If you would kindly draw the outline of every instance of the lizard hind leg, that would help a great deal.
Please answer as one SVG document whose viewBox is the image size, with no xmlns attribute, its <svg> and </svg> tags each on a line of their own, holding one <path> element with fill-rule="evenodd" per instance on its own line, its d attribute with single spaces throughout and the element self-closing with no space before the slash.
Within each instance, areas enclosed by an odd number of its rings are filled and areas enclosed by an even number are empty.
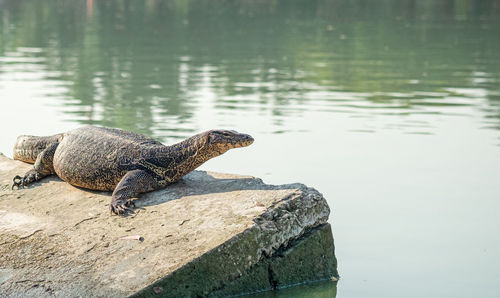
<svg viewBox="0 0 500 298">
<path fill-rule="evenodd" d="M 53 160 L 55 152 L 59 143 L 53 143 L 46 148 L 38 154 L 35 162 L 33 168 L 26 173 L 23 177 L 17 175 L 13 178 L 13 182 L 12 189 L 15 187 L 22 188 L 45 177 L 54 173 Z"/>
</svg>

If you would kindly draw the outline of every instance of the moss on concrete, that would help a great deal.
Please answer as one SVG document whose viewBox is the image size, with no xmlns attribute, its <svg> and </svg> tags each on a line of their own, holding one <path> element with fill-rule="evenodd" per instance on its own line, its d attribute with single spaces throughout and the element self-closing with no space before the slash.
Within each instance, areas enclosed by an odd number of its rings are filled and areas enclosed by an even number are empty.
<svg viewBox="0 0 500 298">
<path fill-rule="evenodd" d="M 270 270 L 274 287 L 278 289 L 313 281 L 323 280 L 327 280 L 333 277 L 338 278 L 337 265 L 337 261 L 334 252 L 334 244 L 332 235 L 331 226 L 328 224 L 316 229 L 305 237 L 295 241 L 291 246 L 276 254 L 270 265 Z"/>
<path fill-rule="evenodd" d="M 238 256 L 238 260 L 243 260 L 245 255 L 251 255 L 255 248 L 254 246 L 245 246 L 246 239 L 252 239 L 254 235 L 245 234 L 240 236 L 236 242 L 238 247 L 228 246 L 224 245 L 211 251 L 168 276 L 131 297 L 186 297 L 209 296 L 219 297 L 239 295 L 284 288 L 315 281 L 328 280 L 334 277 L 338 277 L 336 259 L 334 253 L 334 244 L 330 225 L 326 224 L 305 233 L 302 237 L 291 242 L 287 246 L 279 248 L 273 256 L 265 257 L 264 255 L 260 261 L 246 269 L 234 262 L 234 256 Z M 229 271 L 232 278 L 227 278 Z"/>
</svg>

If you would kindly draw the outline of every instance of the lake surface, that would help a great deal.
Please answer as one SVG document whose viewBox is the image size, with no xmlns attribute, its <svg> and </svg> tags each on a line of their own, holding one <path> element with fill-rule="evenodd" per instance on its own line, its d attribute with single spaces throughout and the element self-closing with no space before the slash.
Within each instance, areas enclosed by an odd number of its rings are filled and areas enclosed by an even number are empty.
<svg viewBox="0 0 500 298">
<path fill-rule="evenodd" d="M 203 165 L 201 169 L 254 175 L 274 184 L 301 182 L 319 189 L 329 201 L 341 279 L 338 283 L 319 284 L 266 295 L 286 297 L 498 297 L 500 251 L 500 4 L 496 1 L 455 0 L 317 1 L 217 1 L 42 1 L 0 0 L 0 151 L 10 156 L 16 137 L 21 134 L 50 135 L 86 124 L 116 127 L 146 134 L 170 144 L 210 128 L 230 128 L 253 135 L 256 141 L 251 147 L 232 151 Z"/>
</svg>

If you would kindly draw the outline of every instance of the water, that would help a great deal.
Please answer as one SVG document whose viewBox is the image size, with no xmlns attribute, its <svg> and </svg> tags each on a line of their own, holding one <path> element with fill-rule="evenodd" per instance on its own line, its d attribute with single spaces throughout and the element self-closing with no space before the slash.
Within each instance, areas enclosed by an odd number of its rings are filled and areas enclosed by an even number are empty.
<svg viewBox="0 0 500 298">
<path fill-rule="evenodd" d="M 203 169 L 254 175 L 270 183 L 303 182 L 320 190 L 329 201 L 341 280 L 336 284 L 321 284 L 265 295 L 314 297 L 498 297 L 500 250 L 500 182 L 500 4 L 496 1 L 449 0 L 431 1 L 289 1 L 274 0 L 250 1 L 28 1 L 0 0 L 0 151 L 10 155 L 17 134 L 49 135 L 87 124 L 118 127 L 150 135 L 166 143 L 172 143 L 209 128 L 228 128 L 252 134 L 257 141 L 247 149 L 233 150 L 204 164 Z"/>
</svg>

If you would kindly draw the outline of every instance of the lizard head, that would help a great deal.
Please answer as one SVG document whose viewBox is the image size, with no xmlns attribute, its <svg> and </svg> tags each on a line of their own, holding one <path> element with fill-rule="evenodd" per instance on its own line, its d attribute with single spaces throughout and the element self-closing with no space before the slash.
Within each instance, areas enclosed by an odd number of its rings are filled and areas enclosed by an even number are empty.
<svg viewBox="0 0 500 298">
<path fill-rule="evenodd" d="M 237 132 L 233 130 L 211 130 L 206 132 L 205 138 L 206 144 L 211 149 L 220 153 L 221 154 L 225 152 L 230 149 L 248 146 L 253 143 L 254 139 L 250 135 Z"/>
<path fill-rule="evenodd" d="M 233 148 L 246 147 L 253 143 L 254 139 L 249 135 L 230 130 L 210 130 L 193 136 L 181 142 L 171 146 L 165 146 L 165 153 L 169 164 L 172 163 L 172 157 L 173 155 L 175 160 L 174 165 L 178 173 L 173 176 L 179 178 L 193 170 L 208 160 L 220 155 Z"/>
</svg>

